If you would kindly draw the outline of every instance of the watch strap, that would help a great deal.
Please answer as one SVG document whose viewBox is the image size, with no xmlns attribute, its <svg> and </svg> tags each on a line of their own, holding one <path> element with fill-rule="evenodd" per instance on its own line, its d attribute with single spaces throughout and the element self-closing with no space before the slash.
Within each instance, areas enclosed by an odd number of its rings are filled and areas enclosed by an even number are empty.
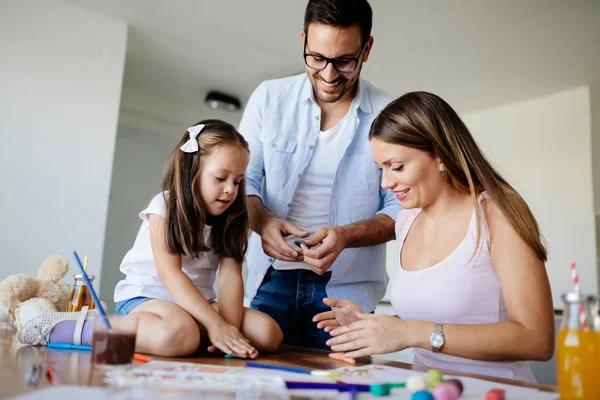
<svg viewBox="0 0 600 400">
<path fill-rule="evenodd" d="M 443 324 L 441 323 L 436 323 L 434 331 L 434 334 L 437 334 L 441 336 L 442 338 L 442 340 L 444 340 L 443 331 Z M 434 353 L 439 353 L 443 345 L 439 347 L 436 347 L 432 346 L 432 349 Z"/>
</svg>

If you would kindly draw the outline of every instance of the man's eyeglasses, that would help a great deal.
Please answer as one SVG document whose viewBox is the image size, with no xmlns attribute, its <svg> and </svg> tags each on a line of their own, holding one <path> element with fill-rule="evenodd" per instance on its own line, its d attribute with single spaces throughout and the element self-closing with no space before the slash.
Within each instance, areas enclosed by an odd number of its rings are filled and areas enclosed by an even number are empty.
<svg viewBox="0 0 600 400">
<path fill-rule="evenodd" d="M 354 71 L 358 65 L 358 63 L 361 58 L 366 47 L 366 42 L 357 57 L 353 58 L 346 57 L 334 58 L 329 58 L 322 56 L 309 53 L 306 53 L 306 40 L 304 46 L 304 55 L 305 64 L 311 69 L 319 71 L 325 69 L 330 62 L 336 71 L 343 73 L 350 73 Z"/>
</svg>

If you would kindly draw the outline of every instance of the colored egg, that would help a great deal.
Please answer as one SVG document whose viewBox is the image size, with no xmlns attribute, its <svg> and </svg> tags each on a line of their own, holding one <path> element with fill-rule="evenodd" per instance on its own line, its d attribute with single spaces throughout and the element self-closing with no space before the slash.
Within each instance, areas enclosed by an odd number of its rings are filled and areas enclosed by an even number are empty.
<svg viewBox="0 0 600 400">
<path fill-rule="evenodd" d="M 485 399 L 488 400 L 505 400 L 505 391 L 501 389 L 493 389 L 489 391 L 487 391 Z"/>
<path fill-rule="evenodd" d="M 459 391 L 460 394 L 462 394 L 464 387 L 461 381 L 457 379 L 450 379 L 445 381 L 445 382 L 448 383 L 455 385 Z"/>
<path fill-rule="evenodd" d="M 444 382 L 438 385 L 433 389 L 432 393 L 435 400 L 456 400 L 460 397 L 460 393 L 458 389 L 455 384 Z"/>
<path fill-rule="evenodd" d="M 406 382 L 406 388 L 411 392 L 416 392 L 424 390 L 426 390 L 428 386 L 424 376 L 415 375 L 409 377 Z"/>
<path fill-rule="evenodd" d="M 429 388 L 435 388 L 436 386 L 444 381 L 443 376 L 441 372 L 435 369 L 431 369 L 426 372 L 425 377 L 427 384 Z"/>
<path fill-rule="evenodd" d="M 427 391 L 423 390 L 424 391 L 418 391 L 412 394 L 411 399 L 412 400 L 435 400 L 432 394 Z"/>
</svg>

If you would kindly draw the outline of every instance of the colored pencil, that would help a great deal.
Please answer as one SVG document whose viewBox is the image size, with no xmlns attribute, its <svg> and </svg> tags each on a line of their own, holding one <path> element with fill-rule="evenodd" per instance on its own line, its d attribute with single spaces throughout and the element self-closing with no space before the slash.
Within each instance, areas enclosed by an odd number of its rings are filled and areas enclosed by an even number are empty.
<svg viewBox="0 0 600 400">
<path fill-rule="evenodd" d="M 286 385 L 288 389 L 319 389 L 330 390 L 349 391 L 370 392 L 370 386 L 362 384 L 331 383 L 313 382 L 286 381 Z"/>
<path fill-rule="evenodd" d="M 47 345 L 48 348 L 60 349 L 79 350 L 84 350 L 91 351 L 93 346 L 79 345 L 63 343 L 59 343 L 49 342 Z"/>
<path fill-rule="evenodd" d="M 137 353 L 134 353 L 133 358 L 134 360 L 145 363 L 149 362 L 152 359 L 149 356 Z"/>
<path fill-rule="evenodd" d="M 351 358 L 348 358 L 344 356 L 344 353 L 329 353 L 329 357 L 334 359 L 342 361 L 355 365 L 356 363 L 355 359 Z"/>
<path fill-rule="evenodd" d="M 246 362 L 246 366 L 249 367 L 261 368 L 268 369 L 284 371 L 288 372 L 292 372 L 311 375 L 311 371 L 306 369 L 297 368 L 266 364 L 251 362 Z"/>
<path fill-rule="evenodd" d="M 53 369 L 51 365 L 48 364 L 46 367 L 46 375 L 48 382 L 52 385 L 54 385 L 60 383 L 60 382 Z"/>
</svg>

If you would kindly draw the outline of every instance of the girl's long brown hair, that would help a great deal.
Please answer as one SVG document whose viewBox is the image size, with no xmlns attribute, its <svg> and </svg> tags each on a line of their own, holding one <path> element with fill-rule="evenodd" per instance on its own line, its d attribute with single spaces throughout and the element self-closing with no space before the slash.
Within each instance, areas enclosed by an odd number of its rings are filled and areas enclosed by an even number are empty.
<svg viewBox="0 0 600 400">
<path fill-rule="evenodd" d="M 438 157 L 446 168 L 449 183 L 461 192 L 470 194 L 477 210 L 477 196 L 485 190 L 494 201 L 519 235 L 531 248 L 542 261 L 547 261 L 547 251 L 542 242 L 538 223 L 524 200 L 517 192 L 493 167 L 482 153 L 468 129 L 456 112 L 442 98 L 427 92 L 412 92 L 404 95 L 387 105 L 374 121 L 370 129 L 369 138 L 374 138 L 386 142 L 423 150 L 433 157 Z M 477 212 L 477 244 L 480 242 L 481 215 Z"/>
<path fill-rule="evenodd" d="M 210 119 L 197 122 L 194 126 L 201 124 L 206 125 L 197 138 L 199 150 L 193 153 L 185 153 L 179 148 L 190 138 L 187 130 L 169 157 L 162 180 L 162 190 L 165 194 L 166 212 L 166 241 L 169 251 L 198 258 L 203 253 L 211 250 L 221 255 L 235 258 L 241 262 L 245 254 L 249 233 L 249 224 L 246 203 L 245 183 L 241 182 L 238 188 L 237 196 L 230 207 L 222 214 L 216 217 L 209 217 L 201 199 L 201 190 L 199 177 L 203 164 L 203 158 L 210 154 L 218 145 L 232 145 L 249 150 L 248 144 L 241 134 L 229 123 L 219 120 Z M 208 221 L 211 226 L 210 238 L 204 238 L 204 228 Z"/>
</svg>

